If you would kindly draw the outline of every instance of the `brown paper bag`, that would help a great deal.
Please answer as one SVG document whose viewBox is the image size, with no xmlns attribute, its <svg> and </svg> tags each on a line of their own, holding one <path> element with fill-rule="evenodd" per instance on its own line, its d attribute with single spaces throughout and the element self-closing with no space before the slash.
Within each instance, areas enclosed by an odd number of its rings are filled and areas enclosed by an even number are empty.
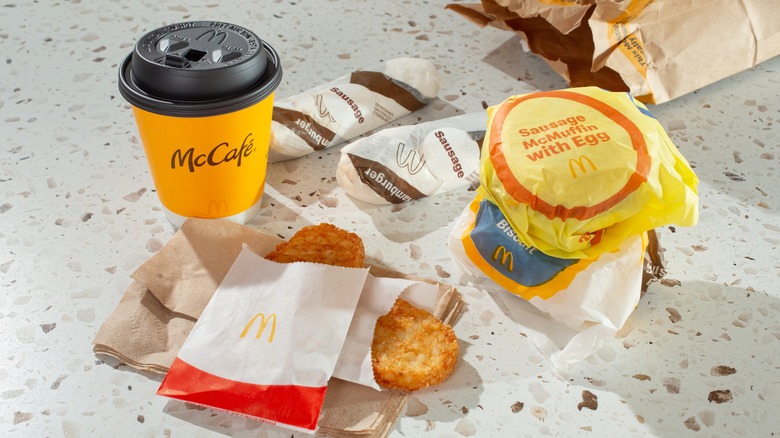
<svg viewBox="0 0 780 438">
<path fill-rule="evenodd" d="M 481 26 L 489 25 L 515 32 L 525 41 L 532 52 L 543 57 L 571 86 L 597 86 L 613 91 L 628 91 L 644 103 L 663 103 L 747 69 L 780 54 L 780 11 L 775 0 L 562 0 L 553 2 L 537 0 L 482 0 L 482 4 L 451 4 L 446 6 Z"/>
<path fill-rule="evenodd" d="M 257 254 L 266 254 L 282 240 L 248 227 L 221 220 L 189 219 L 165 246 L 136 270 L 131 276 L 134 280 L 113 312 L 102 325 L 94 340 L 94 352 L 115 358 L 136 369 L 159 374 L 166 373 L 197 319 L 240 252 L 244 243 Z M 410 395 L 399 391 L 377 391 L 368 387 L 332 378 L 328 384 L 318 433 L 335 436 L 383 437 L 388 434 Z M 446 323 L 453 325 L 463 306 L 459 292 L 450 286 L 410 277 L 381 268 L 371 267 L 370 273 L 377 276 L 400 277 L 437 284 L 439 289 L 434 315 Z"/>
</svg>

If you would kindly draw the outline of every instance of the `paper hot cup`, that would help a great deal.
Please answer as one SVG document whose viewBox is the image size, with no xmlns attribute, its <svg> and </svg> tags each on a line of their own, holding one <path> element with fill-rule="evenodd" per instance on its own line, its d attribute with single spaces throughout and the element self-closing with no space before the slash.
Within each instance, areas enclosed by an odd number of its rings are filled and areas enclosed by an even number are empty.
<svg viewBox="0 0 780 438">
<path fill-rule="evenodd" d="M 133 52 L 124 60 L 119 73 L 119 88 L 122 95 L 132 104 L 136 122 L 158 196 L 169 220 L 178 226 L 189 217 L 226 219 L 241 223 L 249 221 L 259 211 L 265 180 L 274 92 L 281 80 L 282 70 L 279 57 L 272 47 L 243 27 L 221 22 L 198 21 L 174 24 L 149 32 L 138 41 Z"/>
</svg>

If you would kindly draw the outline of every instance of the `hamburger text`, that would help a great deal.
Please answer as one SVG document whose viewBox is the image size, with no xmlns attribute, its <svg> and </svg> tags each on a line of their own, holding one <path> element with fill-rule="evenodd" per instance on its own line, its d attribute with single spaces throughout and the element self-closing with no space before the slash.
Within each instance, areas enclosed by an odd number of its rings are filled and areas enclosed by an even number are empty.
<svg viewBox="0 0 780 438">
<path fill-rule="evenodd" d="M 405 202 L 407 201 L 411 201 L 413 198 L 405 193 L 386 177 L 384 173 L 375 171 L 368 167 L 364 172 L 364 176 L 375 182 L 382 187 L 393 196 Z"/>
<path fill-rule="evenodd" d="M 313 127 L 312 123 L 305 121 L 301 119 L 296 119 L 295 124 L 299 127 L 314 141 L 317 146 L 326 147 L 330 144 L 330 140 L 326 138 L 317 132 Z"/>
</svg>

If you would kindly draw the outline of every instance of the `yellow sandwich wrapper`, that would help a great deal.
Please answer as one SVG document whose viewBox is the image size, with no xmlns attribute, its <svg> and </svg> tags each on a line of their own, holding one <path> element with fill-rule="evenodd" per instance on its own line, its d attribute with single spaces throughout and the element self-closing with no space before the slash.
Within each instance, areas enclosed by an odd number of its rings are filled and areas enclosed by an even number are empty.
<svg viewBox="0 0 780 438">
<path fill-rule="evenodd" d="M 689 226 L 695 224 L 698 213 L 697 176 L 646 107 L 626 92 L 610 92 L 593 86 L 513 96 L 488 109 L 488 125 L 481 156 L 480 185 L 475 198 L 454 223 L 448 244 L 460 280 L 478 286 L 512 292 L 500 295 L 530 341 L 556 365 L 571 364 L 592 354 L 609 338 L 616 335 L 638 304 L 648 281 L 664 275 L 659 259 L 655 228 L 670 224 Z M 556 324 L 548 325 L 529 314 L 521 303 L 532 306 Z"/>
<path fill-rule="evenodd" d="M 668 224 L 690 226 L 696 223 L 698 216 L 697 178 L 686 160 L 673 144 L 661 125 L 642 104 L 627 93 L 606 91 L 595 86 L 513 96 L 498 105 L 488 108 L 488 126 L 482 152 L 479 194 L 499 208 L 522 243 L 557 258 L 592 258 L 616 249 L 629 237 Z"/>
</svg>

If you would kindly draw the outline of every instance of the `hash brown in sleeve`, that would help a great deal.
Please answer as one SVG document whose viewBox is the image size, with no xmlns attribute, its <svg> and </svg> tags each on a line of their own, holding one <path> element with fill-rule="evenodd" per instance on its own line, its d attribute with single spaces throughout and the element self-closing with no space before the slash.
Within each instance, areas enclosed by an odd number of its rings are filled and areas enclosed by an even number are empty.
<svg viewBox="0 0 780 438">
<path fill-rule="evenodd" d="M 288 241 L 280 243 L 275 249 L 265 256 L 266 259 L 281 263 L 289 263 L 301 261 L 319 263 L 336 266 L 360 268 L 364 267 L 365 252 L 362 239 L 356 234 L 347 231 L 328 223 L 322 223 L 304 227 L 294 234 Z"/>
<path fill-rule="evenodd" d="M 452 327 L 443 323 L 426 310 L 420 309 L 401 299 L 397 299 L 390 312 L 377 319 L 371 347 L 372 365 L 376 383 L 386 388 L 413 391 L 441 383 L 449 377 L 454 370 L 458 355 L 457 338 Z M 279 263 L 310 262 L 346 267 L 363 268 L 365 256 L 363 241 L 359 236 L 328 223 L 303 227 L 288 240 L 277 245 L 265 258 Z"/>
<path fill-rule="evenodd" d="M 378 318 L 375 329 L 371 352 L 375 380 L 382 387 L 412 391 L 441 383 L 449 377 L 454 370 L 458 356 L 458 343 L 453 328 L 443 323 L 426 310 L 417 308 L 402 299 L 397 299 L 389 313 Z"/>
</svg>

